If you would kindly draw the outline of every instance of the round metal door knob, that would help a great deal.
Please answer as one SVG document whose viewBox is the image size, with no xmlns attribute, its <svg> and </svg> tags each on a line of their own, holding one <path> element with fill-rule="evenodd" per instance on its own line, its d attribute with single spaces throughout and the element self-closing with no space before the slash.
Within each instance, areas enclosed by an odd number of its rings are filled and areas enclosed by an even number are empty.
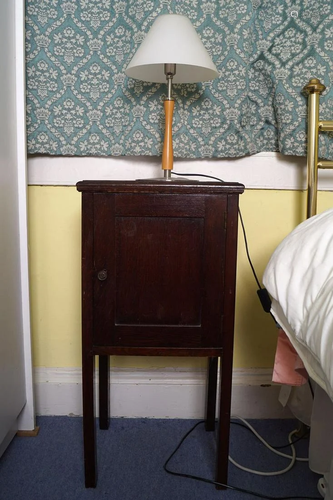
<svg viewBox="0 0 333 500">
<path fill-rule="evenodd" d="M 99 271 L 97 276 L 100 281 L 103 281 L 107 279 L 107 271 L 108 270 L 104 269 L 100 271 Z"/>
</svg>

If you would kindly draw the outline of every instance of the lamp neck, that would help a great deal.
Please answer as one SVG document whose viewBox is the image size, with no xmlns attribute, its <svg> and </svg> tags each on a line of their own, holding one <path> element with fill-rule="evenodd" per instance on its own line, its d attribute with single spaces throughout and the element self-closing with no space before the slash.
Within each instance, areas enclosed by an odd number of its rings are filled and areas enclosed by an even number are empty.
<svg viewBox="0 0 333 500">
<path fill-rule="evenodd" d="M 172 82 L 173 78 L 176 73 L 176 64 L 165 64 L 164 67 L 164 72 L 166 76 L 167 82 L 167 100 L 172 100 Z"/>
<path fill-rule="evenodd" d="M 166 169 L 164 171 L 163 169 L 164 175 L 164 180 L 169 181 L 171 181 L 171 171 L 173 170 Z"/>
</svg>

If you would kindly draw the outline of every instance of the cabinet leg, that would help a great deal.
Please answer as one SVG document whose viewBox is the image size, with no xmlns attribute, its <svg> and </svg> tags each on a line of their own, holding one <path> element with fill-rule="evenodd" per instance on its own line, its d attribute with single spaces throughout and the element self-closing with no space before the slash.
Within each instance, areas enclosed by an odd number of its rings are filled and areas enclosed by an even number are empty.
<svg viewBox="0 0 333 500">
<path fill-rule="evenodd" d="M 228 462 L 229 448 L 230 426 L 230 417 L 232 378 L 232 356 L 227 356 L 225 355 L 221 357 L 220 372 L 220 407 L 218 425 L 217 448 L 217 458 L 216 481 L 220 483 L 227 484 L 228 476 Z M 226 489 L 222 486 L 216 486 L 217 489 Z"/>
<path fill-rule="evenodd" d="M 82 376 L 83 396 L 83 429 L 84 451 L 85 484 L 86 488 L 94 488 L 96 485 L 96 471 L 97 467 L 96 460 L 95 425 L 94 410 L 94 364 L 95 359 L 93 355 L 89 354 L 83 354 Z"/>
<path fill-rule="evenodd" d="M 205 427 L 206 431 L 215 431 L 216 400 L 217 394 L 217 383 L 218 361 L 218 357 L 208 358 L 207 382 L 206 403 L 206 418 Z"/>
<path fill-rule="evenodd" d="M 107 430 L 109 427 L 109 375 L 110 371 L 109 356 L 101 355 L 99 357 L 99 425 L 100 429 Z"/>
</svg>

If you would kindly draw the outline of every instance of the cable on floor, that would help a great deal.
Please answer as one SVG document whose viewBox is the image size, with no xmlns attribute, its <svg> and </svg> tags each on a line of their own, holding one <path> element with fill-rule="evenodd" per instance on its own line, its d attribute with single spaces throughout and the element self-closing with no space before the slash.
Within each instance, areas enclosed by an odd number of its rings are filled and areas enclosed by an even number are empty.
<svg viewBox="0 0 333 500">
<path fill-rule="evenodd" d="M 291 470 L 294 465 L 296 461 L 308 462 L 308 458 L 300 458 L 296 457 L 296 451 L 291 437 L 299 431 L 296 429 L 289 434 L 288 439 L 292 451 L 292 455 L 285 454 L 279 451 L 264 440 L 259 434 L 246 420 L 238 416 L 234 416 L 231 418 L 235 418 L 241 421 L 269 450 L 278 455 L 291 460 L 290 464 L 285 468 L 279 471 L 265 472 L 247 468 L 239 464 L 233 459 L 229 455 L 229 461 L 238 468 L 244 471 L 249 472 L 253 474 L 265 476 L 272 476 L 281 475 Z"/>
<path fill-rule="evenodd" d="M 275 497 L 263 494 L 228 484 L 220 483 L 216 481 L 210 479 L 195 475 L 177 472 L 172 470 L 168 468 L 168 464 L 180 448 L 183 443 L 186 439 L 195 429 L 199 425 L 204 423 L 206 421 L 199 421 L 185 434 L 169 457 L 168 457 L 163 466 L 165 472 L 178 477 L 182 477 L 223 487 L 224 488 L 237 491 L 251 495 L 260 498 L 267 500 L 322 500 L 322 497 L 296 496 L 291 496 Z M 260 435 L 255 431 L 256 436 Z M 262 441 L 265 441 L 260 437 Z M 245 419 L 240 419 L 243 421 Z M 250 426 L 253 430 L 252 426 Z M 291 437 L 289 434 L 289 438 Z M 268 445 L 271 449 L 270 445 Z"/>
<path fill-rule="evenodd" d="M 309 458 L 302 458 L 296 457 L 296 451 L 293 444 L 300 439 L 293 441 L 291 437 L 299 431 L 297 430 L 292 431 L 288 437 L 289 444 L 279 447 L 274 447 L 268 444 L 246 420 L 237 416 L 233 416 L 239 420 L 272 452 L 283 457 L 291 460 L 289 465 L 282 470 L 270 472 L 265 472 L 247 468 L 239 464 L 229 456 L 229 461 L 238 468 L 242 470 L 253 474 L 265 476 L 272 476 L 281 475 L 292 469 L 296 461 L 306 462 Z M 322 497 L 309 497 L 299 496 L 279 497 L 265 496 L 259 493 L 254 492 L 230 485 L 223 484 L 218 482 L 197 476 L 188 474 L 178 473 L 167 468 L 168 463 L 178 450 L 187 437 L 197 426 L 204 422 L 202 421 L 196 424 L 182 439 L 174 451 L 165 462 L 164 469 L 167 473 L 177 476 L 189 478 L 245 493 L 268 500 L 294 500 L 298 499 L 311 500 L 322 500 Z M 242 229 L 244 238 L 246 253 L 250 266 L 256 282 L 259 288 L 258 295 L 266 312 L 270 312 L 269 297 L 266 290 L 261 286 L 250 256 L 246 232 L 244 223 L 240 209 L 238 209 Z M 177 176 L 202 177 L 211 179 L 224 183 L 222 179 L 211 175 L 192 173 L 177 173 L 173 171 L 171 173 Z M 277 448 L 282 448 L 287 446 L 291 446 L 292 455 L 288 455 L 278 451 Z M 275 323 L 275 318 L 271 314 Z"/>
<path fill-rule="evenodd" d="M 282 449 L 288 447 L 290 447 L 290 444 L 294 444 L 308 437 L 310 432 L 308 427 L 308 431 L 294 440 L 292 440 L 292 443 L 288 442 L 287 444 L 277 446 L 271 445 L 270 446 L 275 449 Z M 247 426 L 240 422 L 232 421 L 231 420 L 231 424 L 235 425 L 240 426 L 250 431 L 250 430 Z"/>
</svg>

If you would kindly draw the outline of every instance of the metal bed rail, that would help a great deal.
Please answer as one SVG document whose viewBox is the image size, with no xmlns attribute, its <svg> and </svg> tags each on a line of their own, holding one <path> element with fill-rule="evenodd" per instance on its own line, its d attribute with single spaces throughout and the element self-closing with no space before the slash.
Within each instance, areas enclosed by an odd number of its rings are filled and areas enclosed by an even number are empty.
<svg viewBox="0 0 333 500">
<path fill-rule="evenodd" d="M 316 78 L 312 78 L 303 90 L 308 96 L 308 125 L 307 148 L 307 182 L 308 186 L 307 193 L 307 218 L 308 218 L 316 214 L 317 202 L 318 168 L 327 169 L 333 169 L 333 161 L 323 160 L 318 159 L 319 132 L 324 132 L 333 131 L 333 121 L 320 121 L 319 116 L 319 100 L 321 93 L 327 88 Z"/>
</svg>

